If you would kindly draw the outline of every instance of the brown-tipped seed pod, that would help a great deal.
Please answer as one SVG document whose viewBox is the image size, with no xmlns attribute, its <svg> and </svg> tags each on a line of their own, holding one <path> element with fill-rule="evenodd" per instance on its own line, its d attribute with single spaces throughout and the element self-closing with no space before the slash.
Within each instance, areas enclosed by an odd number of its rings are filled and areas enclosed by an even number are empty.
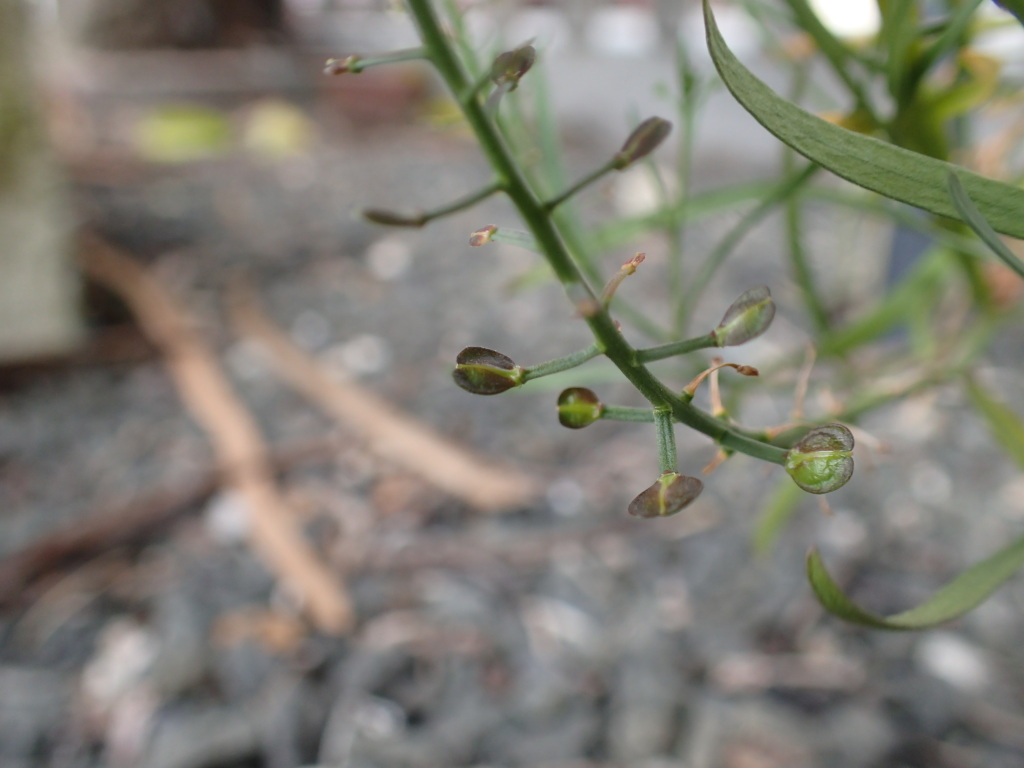
<svg viewBox="0 0 1024 768">
<path fill-rule="evenodd" d="M 453 374 L 454 381 L 461 388 L 471 393 L 483 395 L 495 395 L 522 384 L 523 370 L 509 358 L 493 350 L 480 347 L 469 347 L 462 350 L 457 357 L 457 364 Z"/>
<path fill-rule="evenodd" d="M 645 120 L 636 127 L 626 140 L 620 150 L 613 159 L 612 166 L 615 170 L 622 170 L 626 168 L 649 154 L 657 148 L 671 132 L 672 126 L 671 122 L 659 117 L 652 117 Z"/>
<path fill-rule="evenodd" d="M 496 57 L 491 67 L 490 76 L 492 82 L 499 86 L 508 85 L 508 90 L 514 90 L 518 85 L 519 80 L 526 74 L 533 65 L 536 57 L 536 51 L 532 45 L 526 45 L 513 50 L 505 52 Z"/>
<path fill-rule="evenodd" d="M 587 426 L 601 418 L 604 407 L 596 394 L 590 389 L 579 387 L 564 389 L 558 398 L 558 416 L 560 424 L 570 429 L 579 429 Z"/>
<path fill-rule="evenodd" d="M 768 329 L 775 315 L 775 305 L 767 286 L 759 286 L 743 293 L 729 308 L 718 325 L 711 333 L 719 347 L 740 345 L 757 337 Z"/>
<path fill-rule="evenodd" d="M 786 470 L 799 487 L 810 493 L 819 494 L 829 493 L 843 486 L 852 476 L 854 469 L 852 454 L 854 439 L 849 429 L 841 424 L 827 424 L 812 429 L 792 448 L 787 452 L 785 466 Z"/>
<path fill-rule="evenodd" d="M 661 475 L 656 482 L 632 500 L 628 508 L 629 515 L 645 518 L 666 517 L 677 513 L 694 501 L 702 493 L 703 483 L 699 478 L 682 475 L 675 472 L 666 472 Z"/>
</svg>

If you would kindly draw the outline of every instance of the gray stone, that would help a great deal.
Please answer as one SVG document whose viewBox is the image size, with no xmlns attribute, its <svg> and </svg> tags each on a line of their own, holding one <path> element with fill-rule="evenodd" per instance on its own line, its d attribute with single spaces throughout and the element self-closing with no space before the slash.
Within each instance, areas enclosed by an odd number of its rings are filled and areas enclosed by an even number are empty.
<svg viewBox="0 0 1024 768">
<path fill-rule="evenodd" d="M 198 768 L 209 765 L 228 764 L 254 758 L 259 752 L 260 746 L 256 727 L 245 715 L 235 710 L 195 706 L 173 713 L 165 714 L 157 720 L 151 741 L 148 746 L 144 764 L 148 768 Z"/>
<path fill-rule="evenodd" d="M 65 676 L 50 670 L 21 666 L 0 666 L 0 758 L 0 762 L 5 766 L 18 760 L 27 760 L 35 754 L 40 744 L 49 736 L 53 736 L 66 717 L 70 701 L 70 684 Z"/>
</svg>

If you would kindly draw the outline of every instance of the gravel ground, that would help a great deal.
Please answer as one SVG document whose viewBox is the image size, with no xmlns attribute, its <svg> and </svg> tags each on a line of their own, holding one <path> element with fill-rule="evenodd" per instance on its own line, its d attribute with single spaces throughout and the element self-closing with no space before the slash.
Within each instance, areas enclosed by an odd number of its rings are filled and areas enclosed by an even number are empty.
<svg viewBox="0 0 1024 768">
<path fill-rule="evenodd" d="M 515 292 L 508 287 L 537 263 L 533 255 L 503 246 L 469 249 L 466 234 L 484 223 L 512 221 L 500 202 L 410 232 L 375 229 L 349 213 L 366 202 L 408 206 L 455 197 L 487 174 L 470 144 L 455 132 L 382 126 L 372 132 L 325 137 L 300 156 L 268 164 L 239 153 L 170 170 L 140 166 L 129 175 L 81 174 L 74 193 L 84 221 L 150 265 L 196 314 L 243 398 L 274 445 L 336 434 L 342 446 L 327 459 L 291 468 L 282 482 L 322 555 L 346 571 L 358 615 L 357 631 L 342 640 L 316 634 L 243 541 L 238 499 L 222 492 L 192 506 L 161 534 L 49 577 L 31 600 L 0 613 L 0 764 L 6 768 L 227 768 L 507 766 L 682 768 L 1017 768 L 1024 765 L 1024 607 L 1018 578 L 967 618 L 928 634 L 885 634 L 849 627 L 823 615 L 803 579 L 803 553 L 814 542 L 857 597 L 882 611 L 904 608 L 1016 533 L 1024 513 L 1024 486 L 955 389 L 944 389 L 887 407 L 865 419 L 855 480 L 833 496 L 830 516 L 808 500 L 770 557 L 751 556 L 751 521 L 779 478 L 743 456 L 716 470 L 687 514 L 657 523 L 627 519 L 624 506 L 657 472 L 653 435 L 642 425 L 599 424 L 583 433 L 563 431 L 551 414 L 557 384 L 497 398 L 474 398 L 451 385 L 450 367 L 458 350 L 471 343 L 494 347 L 527 364 L 585 345 L 587 334 L 553 284 Z M 42 535 L 155 490 L 186 487 L 212 465 L 207 439 L 186 413 L 160 359 L 50 369 L 0 396 L 0 557 Z M 270 314 L 323 365 L 344 367 L 386 398 L 476 451 L 517 464 L 542 480 L 546 491 L 536 505 L 485 518 L 376 458 L 279 381 L 255 349 L 234 337 L 223 319 L 222 290 L 240 272 L 256 285 Z M 768 336 L 743 349 L 744 361 L 762 366 L 803 344 L 802 322 L 768 223 L 743 246 L 703 299 L 698 318 L 711 323 L 744 288 L 766 281 L 779 299 L 780 317 Z M 1007 333 L 982 372 L 1011 402 L 1021 402 L 1020 337 Z M 622 292 L 657 313 L 664 300 L 657 241 L 648 241 L 648 262 Z M 753 422 L 785 419 L 784 386 L 747 402 Z M 714 455 L 705 439 L 680 432 L 680 461 L 692 474 Z M 726 216 L 687 236 L 694 251 L 708 245 L 735 220 Z M 606 148 L 585 134 L 572 145 L 571 162 L 581 168 Z M 598 365 L 585 379 L 613 399 L 627 394 Z M 366 546 L 356 568 L 346 563 L 346 535 Z M 615 197 L 607 186 L 592 193 L 598 210 Z"/>
</svg>

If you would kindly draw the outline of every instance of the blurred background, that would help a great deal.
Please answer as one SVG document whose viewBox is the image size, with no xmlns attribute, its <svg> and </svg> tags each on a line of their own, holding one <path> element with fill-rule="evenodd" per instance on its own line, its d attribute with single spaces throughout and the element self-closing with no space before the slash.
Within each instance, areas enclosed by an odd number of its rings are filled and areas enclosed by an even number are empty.
<svg viewBox="0 0 1024 768">
<path fill-rule="evenodd" d="M 553 403 L 561 387 L 585 383 L 613 402 L 641 404 L 600 362 L 497 398 L 474 398 L 451 383 L 454 356 L 466 345 L 491 346 L 527 366 L 586 346 L 590 336 L 534 253 L 503 243 L 471 249 L 468 234 L 487 224 L 518 226 L 510 206 L 497 199 L 415 230 L 379 228 L 358 216 L 360 208 L 427 209 L 486 184 L 490 171 L 428 66 L 415 60 L 334 78 L 323 74 L 325 59 L 416 46 L 410 21 L 393 2 L 361 0 L 0 0 L 0 765 L 4 768 L 416 768 L 506 766 L 676 768 L 1018 768 L 1024 764 L 1024 594 L 1018 577 L 965 619 L 930 633 L 880 634 L 824 616 L 804 580 L 804 552 L 815 543 L 851 593 L 882 613 L 905 609 L 1018 533 L 1024 514 L 1024 481 L 956 387 L 936 386 L 878 407 L 858 423 L 858 475 L 823 508 L 789 493 L 779 470 L 736 456 L 705 478 L 705 494 L 681 516 L 652 522 L 627 518 L 625 505 L 656 478 L 657 450 L 650 425 L 600 423 L 579 434 L 558 426 Z M 781 147 L 712 82 L 698 3 L 668 0 L 527 2 L 460 3 L 481 58 L 532 39 L 540 58 L 520 90 L 527 120 L 557 125 L 560 153 L 572 178 L 606 160 L 640 118 L 678 113 L 678 43 L 706 88 L 694 133 L 693 191 L 743 190 L 686 230 L 686 270 L 732 230 L 781 170 Z M 692 308 L 693 328 L 711 327 L 742 290 L 767 283 L 780 309 L 771 332 L 734 353 L 765 372 L 763 384 L 744 384 L 741 414 L 749 426 L 781 424 L 791 416 L 810 333 L 786 266 L 782 215 L 770 214 L 743 239 Z M 823 203 L 806 218 L 806 244 L 828 300 L 851 315 L 877 297 L 923 246 L 884 217 Z M 666 146 L 654 163 L 601 182 L 579 199 L 580 219 L 590 231 L 656 211 L 678 155 Z M 669 313 L 665 233 L 636 227 L 609 231 L 595 263 L 609 276 L 637 250 L 648 260 L 619 292 L 655 318 Z M 745 3 L 715 4 L 725 38 L 747 66 L 785 93 L 788 69 Z M 1010 323 L 976 369 L 1010 404 L 1024 402 L 1024 333 Z M 756 555 L 755 521 L 772 504 L 793 513 L 788 530 Z M 693 475 L 716 457 L 706 438 L 679 430 L 681 469 Z M 827 364 L 811 374 L 806 411 L 827 414 L 835 399 Z M 850 3 L 838 24 L 849 35 L 871 34 L 873 4 Z M 1020 71 L 1021 37 L 989 40 L 1010 74 Z M 662 369 L 684 384 L 707 359 Z M 627 316 L 623 327 L 641 343 L 645 327 Z M 809 97 L 829 110 L 827 87 Z"/>
</svg>

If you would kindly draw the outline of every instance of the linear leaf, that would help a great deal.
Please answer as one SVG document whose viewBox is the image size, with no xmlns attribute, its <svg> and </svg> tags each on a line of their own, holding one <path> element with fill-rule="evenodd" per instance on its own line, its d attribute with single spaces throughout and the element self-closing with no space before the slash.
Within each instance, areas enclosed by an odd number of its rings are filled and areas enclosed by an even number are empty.
<svg viewBox="0 0 1024 768">
<path fill-rule="evenodd" d="M 703 0 L 708 48 L 721 77 L 736 99 L 768 130 L 793 149 L 839 176 L 880 194 L 946 217 L 961 218 L 947 191 L 948 173 L 955 171 L 972 199 L 995 230 L 1019 238 L 1024 238 L 1024 189 L 977 175 L 950 163 L 931 158 L 840 127 L 812 115 L 779 96 L 741 64 L 727 46 L 717 26 L 708 0 Z"/>
<path fill-rule="evenodd" d="M 928 600 L 912 609 L 888 616 L 881 616 L 865 610 L 850 599 L 833 580 L 816 549 L 812 549 L 807 555 L 807 575 L 812 588 L 824 608 L 841 619 L 863 626 L 889 630 L 918 630 L 932 627 L 959 617 L 981 603 L 1024 565 L 1024 537 L 1020 537 L 1008 546 L 964 571 L 933 594 Z"/>
<path fill-rule="evenodd" d="M 755 553 L 761 557 L 769 554 L 782 531 L 791 519 L 801 501 L 807 498 L 806 493 L 790 479 L 788 475 L 784 475 L 765 503 L 756 521 L 752 537 L 752 543 Z"/>
<path fill-rule="evenodd" d="M 961 216 L 982 241 L 1008 266 L 1024 279 L 1024 264 L 1002 241 L 999 236 L 986 220 L 965 190 L 956 173 L 951 172 L 948 178 L 948 186 L 951 198 Z"/>
<path fill-rule="evenodd" d="M 967 391 L 976 409 L 984 418 L 993 436 L 1001 446 L 1020 466 L 1024 468 L 1024 420 L 1006 405 L 994 397 L 972 378 L 967 378 Z"/>
</svg>

